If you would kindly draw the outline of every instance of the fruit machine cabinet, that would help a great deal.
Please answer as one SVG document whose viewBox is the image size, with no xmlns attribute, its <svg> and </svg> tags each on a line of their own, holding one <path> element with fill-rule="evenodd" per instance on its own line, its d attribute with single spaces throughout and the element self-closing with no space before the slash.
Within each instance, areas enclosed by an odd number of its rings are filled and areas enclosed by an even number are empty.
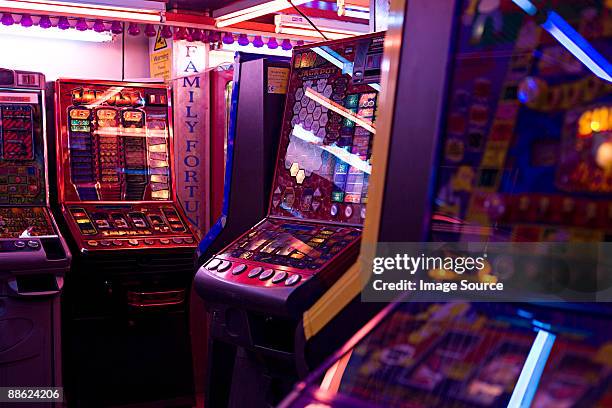
<svg viewBox="0 0 612 408">
<path fill-rule="evenodd" d="M 211 73 L 212 87 L 211 95 L 215 98 L 213 125 L 212 131 L 217 135 L 212 142 L 225 145 L 215 147 L 216 157 L 212 158 L 217 172 L 223 171 L 222 183 L 219 190 L 224 194 L 215 194 L 221 198 L 221 205 L 211 228 L 197 248 L 197 267 L 237 238 L 266 215 L 273 177 L 287 89 L 290 67 L 288 59 L 279 57 L 264 57 L 254 54 L 237 52 L 235 57 L 232 71 L 223 70 Z M 224 138 L 218 134 L 223 131 L 227 131 Z"/>
<path fill-rule="evenodd" d="M 227 381 L 225 387 L 216 387 L 207 391 L 212 399 L 222 392 L 218 403 L 231 406 L 243 406 L 248 403 L 260 406 L 278 401 L 296 379 L 294 355 L 294 334 L 299 315 L 355 261 L 366 209 L 372 140 L 375 132 L 375 121 L 384 33 L 294 48 L 287 91 L 287 97 L 267 216 L 257 224 L 205 262 L 196 275 L 196 289 L 205 301 L 211 314 L 211 337 L 232 347 L 236 353 L 233 368 L 233 378 Z M 227 384 L 235 384 L 230 391 Z"/>
<path fill-rule="evenodd" d="M 411 1 L 404 13 L 403 27 L 390 27 L 391 55 L 418 62 L 422 69 L 413 71 L 390 70 L 390 83 L 397 82 L 396 98 L 388 118 L 393 124 L 387 143 L 377 154 L 385 160 L 372 174 L 385 174 L 383 193 L 371 198 L 380 208 L 379 223 L 363 237 L 371 235 L 380 242 L 440 242 L 562 244 L 590 243 L 605 249 L 610 237 L 609 159 L 606 153 L 610 137 L 605 114 L 611 102 L 609 68 L 600 70 L 567 41 L 586 49 L 592 61 L 600 61 L 597 53 L 610 54 L 609 10 L 600 3 L 559 2 L 528 7 L 522 2 L 501 2 L 494 10 L 479 9 L 468 1 L 438 3 Z M 609 327 L 612 317 L 610 302 L 533 301 L 523 296 L 512 303 L 476 302 L 410 302 L 415 296 L 405 295 L 356 331 L 352 338 L 308 380 L 299 384 L 280 407 L 324 406 L 329 407 L 604 407 L 609 405 L 612 388 Z M 550 278 L 554 271 L 537 265 L 535 257 L 526 255 L 507 259 L 491 257 L 487 274 L 478 277 L 502 281 L 508 273 L 529 270 L 533 281 Z M 455 274 L 433 269 L 426 273 L 437 281 L 450 282 Z M 412 171 L 420 176 L 411 187 L 412 195 L 405 195 L 406 175 Z M 566 269 L 567 282 L 589 279 Z M 610 277 L 609 259 L 604 257 L 601 274 Z M 421 102 L 418 107 L 406 108 L 408 101 L 415 98 Z"/>
<path fill-rule="evenodd" d="M 217 156 L 212 156 L 213 164 L 225 171 L 225 183 L 215 192 L 222 201 L 212 227 L 198 246 L 196 269 L 266 215 L 274 171 L 274 164 L 277 152 L 290 68 L 289 60 L 284 58 L 273 58 L 237 52 L 233 66 L 233 77 L 228 77 L 229 71 L 211 72 L 212 92 L 214 100 L 212 110 L 214 127 L 210 130 L 217 134 L 212 143 L 226 142 L 216 148 Z M 235 350 L 211 337 L 198 341 L 192 335 L 194 343 L 208 357 L 205 383 L 208 389 L 225 389 L 227 378 L 231 378 L 232 366 L 226 361 L 234 361 Z M 224 405 L 213 396 L 209 396 L 207 406 Z M 227 133 L 223 139 L 219 133 L 226 129 Z M 229 96 L 222 100 L 219 95 Z"/>
<path fill-rule="evenodd" d="M 50 210 L 49 199 L 45 118 L 45 77 L 42 73 L 0 69 L 0 329 L 2 340 L 0 351 L 0 385 L 7 387 L 58 387 L 62 385 L 61 376 L 60 294 L 63 286 L 64 276 L 70 265 L 71 256 L 67 246 L 60 233 Z M 43 406 L 55 406 L 52 401 Z"/>
<path fill-rule="evenodd" d="M 156 400 L 191 401 L 193 397 L 191 358 L 188 324 L 188 296 L 193 274 L 194 235 L 176 198 L 173 164 L 173 142 L 170 90 L 162 84 L 59 79 L 55 87 L 57 136 L 58 210 L 76 255 L 72 271 L 67 278 L 63 310 L 65 345 L 65 372 L 67 397 L 74 406 L 102 406 Z M 102 396 L 97 392 L 102 387 L 108 391 Z"/>
</svg>

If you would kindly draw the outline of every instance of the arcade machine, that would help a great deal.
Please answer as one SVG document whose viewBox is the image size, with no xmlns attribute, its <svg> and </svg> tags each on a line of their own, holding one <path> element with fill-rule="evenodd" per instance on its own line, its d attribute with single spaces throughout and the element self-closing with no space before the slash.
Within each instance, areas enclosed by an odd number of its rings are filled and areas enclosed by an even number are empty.
<svg viewBox="0 0 612 408">
<path fill-rule="evenodd" d="M 416 69 L 400 72 L 390 63 L 389 83 L 397 83 L 394 100 L 388 108 L 389 134 L 379 134 L 376 166 L 377 184 L 385 187 L 371 194 L 370 209 L 378 208 L 378 222 L 364 232 L 365 240 L 384 242 L 436 241 L 441 242 L 550 242 L 570 244 L 584 241 L 606 246 L 612 231 L 610 184 L 611 157 L 607 152 L 611 143 L 607 112 L 612 104 L 610 65 L 597 56 L 610 55 L 610 8 L 602 2 L 558 2 L 546 4 L 503 1 L 491 10 L 469 1 L 438 3 L 411 1 L 404 13 L 403 25 L 390 28 L 389 56 L 414 61 Z M 561 407 L 608 407 L 612 400 L 611 315 L 610 303 L 530 302 L 519 298 L 515 303 L 411 302 L 408 294 L 368 322 L 329 360 L 291 393 L 280 407 Z M 536 280 L 542 272 L 522 256 L 515 265 L 516 270 L 532 269 Z M 500 263 L 491 262 L 491 276 L 502 279 Z M 406 174 L 418 174 L 430 184 L 406 179 Z M 408 98 L 420 100 L 419 105 L 406 110 Z M 414 181 L 409 198 L 401 189 Z M 569 39 L 587 52 L 581 53 L 569 45 Z M 610 277 L 609 263 L 600 271 Z M 336 315 L 356 319 L 339 309 Z M 399 212 L 407 222 L 398 224 Z"/>
<path fill-rule="evenodd" d="M 40 73 L 0 69 L 0 340 L 0 385 L 4 387 L 58 387 L 62 385 L 61 378 L 60 293 L 63 287 L 64 275 L 70 266 L 70 253 L 58 229 L 50 210 L 49 201 L 45 120 L 45 77 Z M 45 406 L 55 406 L 48 399 Z"/>
<path fill-rule="evenodd" d="M 227 380 L 223 388 L 217 387 L 207 390 L 218 406 L 265 406 L 278 400 L 296 379 L 293 340 L 297 321 L 301 313 L 354 262 L 365 215 L 371 154 L 384 34 L 375 34 L 294 49 L 281 135 L 267 216 L 205 262 L 196 275 L 196 288 L 205 301 L 212 316 L 211 335 L 214 340 L 234 348 L 236 352 L 232 378 Z"/>
<path fill-rule="evenodd" d="M 215 101 L 212 110 L 215 117 L 225 119 L 229 113 L 227 123 L 214 122 L 213 132 L 219 132 L 227 129 L 227 137 L 213 137 L 213 143 L 225 142 L 223 157 L 213 157 L 214 171 L 224 171 L 225 177 L 224 184 L 218 191 L 224 191 L 222 205 L 219 216 L 213 222 L 213 226 L 197 247 L 198 267 L 266 215 L 267 208 L 274 169 L 273 163 L 276 156 L 289 74 L 289 62 L 279 57 L 261 57 L 257 55 L 245 53 L 236 53 L 233 71 L 215 71 L 211 72 L 212 90 L 211 94 Z M 229 94 L 229 107 L 219 105 L 227 100 L 219 98 L 220 93 Z M 228 79 L 228 74 L 233 72 L 233 76 Z M 217 147 L 214 151 L 218 152 L 222 149 Z M 227 108 L 229 112 L 219 112 Z M 245 201 L 244 197 L 248 197 L 248 205 Z"/>
<path fill-rule="evenodd" d="M 188 297 L 192 276 L 192 255 L 196 240 L 175 197 L 172 156 L 173 144 L 170 90 L 162 84 L 93 81 L 61 79 L 56 82 L 57 159 L 59 211 L 71 238 L 75 262 L 66 282 L 63 310 L 66 394 L 73 406 L 102 406 L 147 401 L 166 401 L 190 403 L 194 400 L 188 325 Z"/>
<path fill-rule="evenodd" d="M 227 77 L 228 71 L 211 72 L 212 94 L 217 102 L 211 107 L 215 118 L 225 118 L 221 111 L 218 95 L 223 91 L 229 95 L 229 119 L 227 123 L 227 137 L 213 139 L 213 144 L 225 139 L 225 162 L 219 163 L 222 157 L 212 157 L 213 164 L 225 171 L 225 185 L 219 191 L 224 191 L 222 205 L 211 229 L 200 243 L 197 250 L 198 266 L 235 239 L 265 216 L 274 172 L 274 162 L 277 151 L 290 67 L 288 60 L 268 57 L 263 58 L 250 54 L 236 53 L 232 79 Z M 233 365 L 226 363 L 234 360 L 235 349 L 208 336 L 206 351 L 208 363 L 206 389 L 223 389 L 227 386 L 226 379 L 230 378 Z M 209 406 L 216 406 L 215 395 L 206 394 Z M 224 129 L 218 122 L 212 132 L 218 132 Z"/>
</svg>

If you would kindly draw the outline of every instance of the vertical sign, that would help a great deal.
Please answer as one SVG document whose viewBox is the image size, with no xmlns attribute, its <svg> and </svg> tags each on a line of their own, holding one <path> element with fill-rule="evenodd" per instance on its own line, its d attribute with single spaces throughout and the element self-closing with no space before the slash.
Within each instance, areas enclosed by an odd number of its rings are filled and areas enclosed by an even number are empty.
<svg viewBox="0 0 612 408">
<path fill-rule="evenodd" d="M 204 45 L 191 43 L 183 41 L 175 41 L 173 45 L 173 58 L 174 124 L 175 152 L 175 166 L 177 178 L 177 195 L 191 225 L 201 239 L 210 227 L 210 166 L 209 109 L 209 77 L 205 71 L 206 59 L 206 49 Z"/>
</svg>

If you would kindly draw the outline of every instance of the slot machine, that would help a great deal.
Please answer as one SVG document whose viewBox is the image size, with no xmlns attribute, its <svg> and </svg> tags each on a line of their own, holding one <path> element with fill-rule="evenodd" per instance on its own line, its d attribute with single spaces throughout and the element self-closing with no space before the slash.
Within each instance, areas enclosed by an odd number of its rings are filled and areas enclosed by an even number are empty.
<svg viewBox="0 0 612 408">
<path fill-rule="evenodd" d="M 199 244 L 196 253 L 198 267 L 257 222 L 266 214 L 279 138 L 290 66 L 287 59 L 264 57 L 237 52 L 232 71 L 211 71 L 211 94 L 215 102 L 212 106 L 213 120 L 213 149 L 220 154 L 212 157 L 213 173 L 225 173 L 225 184 L 215 191 L 224 193 L 217 195 L 221 202 L 215 215 L 213 226 Z M 200 371 L 206 374 L 206 388 L 211 389 L 226 389 L 226 379 L 231 376 L 231 366 L 225 362 L 235 359 L 234 353 L 214 338 L 203 337 L 200 341 L 191 335 L 199 350 L 206 349 L 208 369 Z M 224 404 L 216 398 L 217 393 L 206 393 L 208 407 Z M 227 128 L 227 135 L 219 134 Z M 208 312 L 202 303 L 201 310 Z M 200 280 L 196 274 L 195 282 Z"/>
<path fill-rule="evenodd" d="M 50 210 L 45 119 L 45 77 L 41 73 L 0 69 L 0 329 L 2 340 L 0 352 L 0 377 L 4 387 L 58 387 L 62 385 L 61 380 L 60 294 L 64 284 L 64 276 L 70 266 L 71 256 L 67 246 L 60 233 Z M 51 401 L 43 406 L 55 406 Z"/>
<path fill-rule="evenodd" d="M 350 39 L 295 48 L 291 64 L 284 115 L 267 216 L 205 262 L 196 275 L 196 289 L 207 304 L 212 317 L 211 337 L 235 351 L 234 377 L 224 385 L 233 384 L 219 400 L 225 405 L 240 406 L 247 404 L 262 406 L 269 401 L 277 401 L 296 377 L 294 365 L 294 333 L 299 315 L 355 261 L 366 209 L 372 140 L 375 132 L 375 120 L 384 32 Z M 206 391 L 211 394 L 223 392 L 218 386 Z M 246 382 L 250 384 L 248 389 L 240 388 Z"/>
<path fill-rule="evenodd" d="M 388 83 L 396 83 L 382 119 L 390 123 L 389 132 L 378 135 L 376 180 L 383 188 L 370 196 L 369 211 L 375 218 L 363 238 L 370 243 L 384 242 L 485 243 L 496 245 L 566 248 L 562 257 L 549 259 L 543 268 L 529 251 L 513 257 L 490 256 L 487 273 L 475 278 L 506 282 L 514 273 L 529 272 L 525 291 L 538 279 L 555 280 L 562 272 L 566 287 L 589 280 L 596 271 L 602 285 L 590 300 L 518 296 L 505 303 L 481 296 L 479 301 L 418 301 L 416 295 L 407 292 L 353 332 L 353 336 L 307 380 L 300 383 L 279 407 L 527 407 L 608 407 L 612 388 L 612 359 L 609 354 L 612 311 L 606 292 L 611 274 L 609 252 L 610 230 L 610 159 L 605 158 L 610 135 L 604 116 L 612 101 L 609 77 L 580 60 L 561 38 L 570 38 L 590 53 L 610 51 L 609 10 L 600 3 L 555 2 L 546 5 L 506 2 L 487 10 L 467 1 L 440 3 L 413 1 L 391 11 L 403 15 L 389 30 L 390 42 L 385 50 L 389 64 Z M 340 307 L 319 332 L 302 334 L 311 342 L 325 341 L 343 321 L 361 319 L 347 304 Z M 585 248 L 601 248 L 600 263 L 573 271 L 571 257 L 585 256 Z M 441 282 L 450 282 L 454 276 L 431 269 L 423 271 Z M 416 61 L 415 70 L 401 70 L 393 60 Z M 367 291 L 359 289 L 351 294 L 359 299 Z M 404 193 L 409 178 L 411 195 Z M 414 98 L 420 105 L 409 107 Z"/>
<path fill-rule="evenodd" d="M 63 308 L 66 358 L 65 368 L 67 396 L 77 406 L 90 406 L 92 399 L 104 404 L 160 399 L 191 400 L 193 391 L 188 325 L 188 297 L 192 276 L 192 254 L 196 244 L 194 235 L 176 198 L 173 164 L 173 142 L 170 91 L 165 85 L 61 79 L 56 82 L 57 167 L 58 177 L 58 209 L 76 255 L 73 268 L 66 280 L 65 304 Z M 96 392 L 102 385 L 110 391 L 102 397 Z"/>
<path fill-rule="evenodd" d="M 224 191 L 211 229 L 197 247 L 198 267 L 210 257 L 220 250 L 265 216 L 267 208 L 274 169 L 274 160 L 276 156 L 284 106 L 289 67 L 289 62 L 284 58 L 274 58 L 244 53 L 237 53 L 232 71 L 215 71 L 211 73 L 212 89 L 211 93 L 217 103 L 212 107 L 215 138 L 212 143 L 217 144 L 215 151 L 224 153 L 213 158 L 214 171 L 218 174 L 223 172 L 224 177 L 217 177 L 215 181 L 221 180 L 225 183 L 218 191 Z M 224 138 L 218 134 L 223 130 L 227 132 Z M 269 87 L 270 83 L 282 86 Z M 247 203 L 242 197 L 250 198 Z M 220 101 L 224 101 L 223 106 L 219 106 Z M 222 140 L 225 146 L 219 146 Z M 225 96 L 222 100 L 219 95 Z"/>
</svg>

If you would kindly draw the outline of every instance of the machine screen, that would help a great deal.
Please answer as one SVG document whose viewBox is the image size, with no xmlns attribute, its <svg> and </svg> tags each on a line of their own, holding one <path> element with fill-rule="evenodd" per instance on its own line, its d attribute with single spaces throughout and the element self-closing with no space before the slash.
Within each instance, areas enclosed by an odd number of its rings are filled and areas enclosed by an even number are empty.
<svg viewBox="0 0 612 408">
<path fill-rule="evenodd" d="M 532 242 L 543 241 L 610 241 L 612 226 L 612 84 L 594 74 L 535 20 L 514 4 L 500 5 L 489 17 L 473 15 L 473 10 L 465 3 L 463 22 L 460 29 L 447 109 L 446 127 L 441 146 L 442 153 L 433 219 L 450 218 L 459 221 L 453 228 L 447 223 L 434 223 L 433 240 L 473 240 L 476 235 L 492 235 L 494 239 Z M 609 24 L 609 10 L 600 9 L 593 2 L 593 8 L 584 4 L 548 11 L 564 19 L 604 56 L 612 55 L 612 31 L 601 28 Z"/>
<path fill-rule="evenodd" d="M 458 20 L 450 84 L 442 136 L 430 240 L 446 242 L 481 242 L 485 239 L 504 241 L 609 241 L 612 237 L 612 84 L 596 76 L 533 18 L 512 2 L 465 2 Z M 540 305 L 500 303 L 398 303 L 349 353 L 338 391 L 345 403 L 337 406 L 424 407 L 500 407 L 508 404 L 537 334 L 556 335 L 531 407 L 592 407 L 609 405 L 612 367 L 608 312 L 597 314 L 601 304 L 578 305 L 567 303 L 562 310 Z M 568 2 L 545 11 L 556 19 L 562 18 L 608 59 L 612 52 L 609 8 L 598 2 Z M 536 326 L 545 321 L 546 329 Z"/>
<path fill-rule="evenodd" d="M 167 201 L 171 199 L 171 189 L 169 127 L 167 90 L 163 87 L 143 87 L 63 81 L 59 80 L 58 85 L 59 108 L 57 114 L 61 125 L 60 142 L 64 160 L 63 183 L 60 187 L 61 200 L 66 201 Z"/>
<path fill-rule="evenodd" d="M 270 215 L 322 221 L 330 221 L 356 225 L 363 224 L 367 199 L 372 141 L 374 135 L 380 71 L 376 63 L 382 55 L 383 36 L 372 37 L 334 43 L 330 45 L 296 49 L 290 79 L 270 210 Z"/>
<path fill-rule="evenodd" d="M 537 333 L 525 317 L 530 312 L 513 304 L 469 303 L 406 303 L 400 305 L 351 351 L 338 391 L 347 398 L 346 402 L 361 400 L 380 407 L 393 406 L 420 408 L 437 406 L 452 407 L 492 407 L 507 406 Z M 553 322 L 553 330 L 557 335 L 531 407 L 559 407 L 590 406 L 609 388 L 612 360 L 603 354 L 608 346 L 607 323 L 605 318 L 591 316 L 577 317 L 568 311 L 541 311 L 540 321 Z"/>
<path fill-rule="evenodd" d="M 180 208 L 174 200 L 171 163 L 172 141 L 170 130 L 172 122 L 169 109 L 168 90 L 165 85 L 93 81 L 58 80 L 56 84 L 58 129 L 59 197 L 64 215 L 75 238 L 82 249 L 97 251 L 125 248 L 157 248 L 190 247 L 196 242 Z"/>
<path fill-rule="evenodd" d="M 220 254 L 228 257 L 281 266 L 310 270 L 318 270 L 350 244 L 359 238 L 362 231 L 358 228 L 295 222 L 271 219 L 267 219 L 248 232 Z"/>
<path fill-rule="evenodd" d="M 17 238 L 21 236 L 30 236 L 51 235 L 55 233 L 46 209 L 45 146 L 40 94 L 36 92 L 22 92 L 14 90 L 0 89 L 0 238 Z M 12 71 L 2 71 L 8 73 L 12 76 Z"/>
</svg>

